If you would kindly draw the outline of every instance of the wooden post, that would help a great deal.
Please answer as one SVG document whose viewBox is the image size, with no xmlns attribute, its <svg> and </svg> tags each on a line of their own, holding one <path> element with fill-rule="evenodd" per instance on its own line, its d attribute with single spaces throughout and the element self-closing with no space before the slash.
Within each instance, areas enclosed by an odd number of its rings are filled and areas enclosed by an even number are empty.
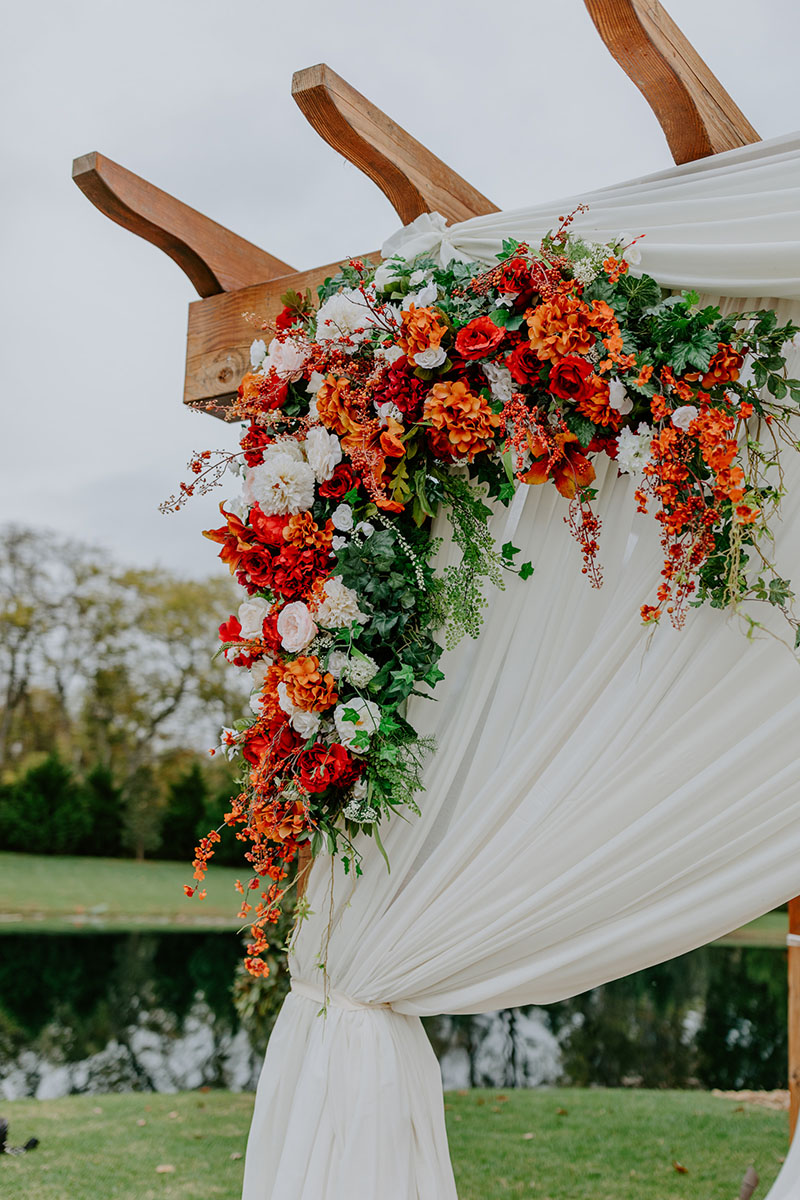
<svg viewBox="0 0 800 1200">
<path fill-rule="evenodd" d="M 788 971 L 788 1030 L 789 1052 L 790 1128 L 790 1134 L 794 1138 L 800 1114 L 800 895 L 789 901 Z"/>
</svg>

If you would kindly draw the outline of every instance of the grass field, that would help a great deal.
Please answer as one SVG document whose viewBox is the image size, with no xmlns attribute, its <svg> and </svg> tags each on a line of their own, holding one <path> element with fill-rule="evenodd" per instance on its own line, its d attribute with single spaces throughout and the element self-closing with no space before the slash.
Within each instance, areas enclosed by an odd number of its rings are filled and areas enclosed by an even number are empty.
<svg viewBox="0 0 800 1200">
<path fill-rule="evenodd" d="M 192 882 L 190 864 L 158 861 L 139 863 L 133 861 L 84 857 L 53 857 L 0 852 L 0 932 L 29 931 L 62 932 L 72 929 L 140 930 L 150 928 L 180 928 L 204 930 L 237 928 L 238 899 L 233 890 L 234 879 L 246 873 L 245 865 L 239 869 L 211 866 L 207 881 L 207 898 L 203 901 L 184 897 L 183 884 Z M 771 913 L 719 940 L 723 943 L 759 946 L 784 946 L 788 919 L 784 913 Z"/>
<path fill-rule="evenodd" d="M 140 930 L 144 928 L 184 928 L 197 931 L 236 928 L 239 899 L 233 888 L 234 880 L 246 871 L 212 866 L 207 877 L 207 898 L 202 901 L 184 896 L 183 884 L 193 882 L 190 863 L 122 860 L 82 857 L 54 857 L 0 852 L 0 932 L 63 932 L 73 929 Z"/>
<path fill-rule="evenodd" d="M 787 1115 L 715 1098 L 705 1093 L 548 1089 L 533 1091 L 447 1093 L 446 1114 L 460 1200 L 507 1200 L 515 1196 L 538 1200 L 736 1200 L 745 1168 L 754 1163 L 763 1181 L 755 1197 L 763 1197 L 777 1173 L 787 1140 Z M 41 1147 L 23 1157 L 0 1157 L 0 1196 L 12 1200 L 238 1200 L 253 1096 L 197 1092 L 171 1096 L 144 1094 L 71 1097 L 53 1102 L 15 1101 L 1 1110 L 11 1120 L 11 1144 L 39 1136 Z"/>
</svg>

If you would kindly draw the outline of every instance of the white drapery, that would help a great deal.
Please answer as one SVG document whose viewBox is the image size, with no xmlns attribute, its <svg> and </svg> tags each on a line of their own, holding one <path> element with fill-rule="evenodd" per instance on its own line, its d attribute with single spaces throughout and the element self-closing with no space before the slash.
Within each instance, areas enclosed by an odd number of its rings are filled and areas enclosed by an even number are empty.
<svg viewBox="0 0 800 1200">
<path fill-rule="evenodd" d="M 738 624 L 717 611 L 695 610 L 681 633 L 664 626 L 651 636 L 639 625 L 638 608 L 653 598 L 661 563 L 654 521 L 635 512 L 630 481 L 610 464 L 597 472 L 606 585 L 594 592 L 580 573 L 580 556 L 563 523 L 564 502 L 550 485 L 529 489 L 514 540 L 534 562 L 536 575 L 492 597 L 481 637 L 447 654 L 435 704 L 415 699 L 409 719 L 439 741 L 427 773 L 421 818 L 393 821 L 385 836 L 391 875 L 370 840 L 364 839 L 365 874 L 356 885 L 328 861 L 316 862 L 307 889 L 313 915 L 301 929 L 290 964 L 296 984 L 274 1027 L 258 1092 L 246 1163 L 243 1200 L 453 1200 L 456 1194 L 447 1148 L 439 1071 L 418 1015 L 478 1011 L 558 1000 L 699 946 L 800 892 L 800 764 L 794 751 L 800 710 L 800 669 L 787 649 L 769 637 L 745 640 Z M 684 282 L 708 291 L 757 297 L 797 320 L 800 306 L 767 298 L 800 295 L 797 219 L 768 195 L 800 191 L 800 138 L 737 151 L 585 198 L 593 214 L 613 194 L 613 217 L 596 232 L 648 232 L 645 266 L 669 286 Z M 535 240 L 567 206 L 562 201 L 549 209 L 481 218 L 447 230 L 448 242 L 489 260 L 505 235 Z M 800 462 L 787 462 L 789 491 L 775 554 L 783 572 L 800 584 Z M 787 1200 L 800 1194 L 800 1146 L 795 1146 L 769 1200 Z M 730 200 L 740 229 L 715 242 L 709 231 Z M 321 957 L 326 957 L 331 991 L 327 1016 L 321 1017 Z M 682 243 L 674 258 L 656 231 L 680 226 Z M 764 189 L 752 185 L 765 161 L 777 171 Z M 703 193 L 691 199 L 681 181 L 706 177 Z M 495 533 L 502 541 L 508 514 L 495 516 Z M 677 203 L 671 219 L 665 195 L 671 186 Z M 442 559 L 458 560 L 452 544 L 445 542 Z M 749 243 L 741 242 L 742 221 L 752 233 Z M 663 248 L 663 270 L 651 260 Z"/>
</svg>

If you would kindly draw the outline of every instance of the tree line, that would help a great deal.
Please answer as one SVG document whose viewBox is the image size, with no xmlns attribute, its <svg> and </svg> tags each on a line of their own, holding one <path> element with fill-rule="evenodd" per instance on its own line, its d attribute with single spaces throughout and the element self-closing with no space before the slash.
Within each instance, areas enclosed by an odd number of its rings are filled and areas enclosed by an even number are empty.
<svg viewBox="0 0 800 1200">
<path fill-rule="evenodd" d="M 0 528 L 0 849 L 30 852 L 180 857 L 190 854 L 196 835 L 216 825 L 233 785 L 226 762 L 208 757 L 221 725 L 245 709 L 246 688 L 216 655 L 218 622 L 236 605 L 235 591 L 225 576 L 191 581 L 159 568 L 135 569 L 118 566 L 102 550 L 51 533 L 15 526 Z"/>
</svg>

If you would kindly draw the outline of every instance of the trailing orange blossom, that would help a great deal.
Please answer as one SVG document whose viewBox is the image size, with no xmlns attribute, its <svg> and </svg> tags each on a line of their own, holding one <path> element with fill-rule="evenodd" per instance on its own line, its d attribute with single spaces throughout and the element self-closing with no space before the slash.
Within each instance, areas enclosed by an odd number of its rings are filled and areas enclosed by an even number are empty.
<svg viewBox="0 0 800 1200">
<path fill-rule="evenodd" d="M 694 604 L 734 609 L 745 599 L 760 599 L 781 609 L 798 644 L 791 586 L 770 559 L 770 529 L 782 496 L 781 453 L 795 451 L 800 384 L 785 374 L 785 346 L 798 330 L 768 310 L 724 315 L 692 293 L 668 296 L 639 266 L 638 238 L 595 245 L 577 236 L 570 216 L 536 248 L 510 240 L 492 265 L 395 258 L 374 266 L 353 259 L 312 298 L 288 294 L 268 341 L 257 338 L 232 412 L 242 423 L 240 450 L 233 454 L 201 452 L 190 463 L 191 478 L 163 507 L 168 511 L 233 474 L 241 490 L 220 506 L 223 524 L 205 533 L 246 595 L 218 629 L 223 655 L 251 681 L 250 711 L 223 730 L 218 750 L 239 764 L 238 789 L 218 828 L 199 841 L 187 894 L 202 896 L 206 868 L 222 836 L 239 838 L 251 877 L 239 885 L 241 918 L 250 928 L 247 969 L 263 974 L 270 933 L 295 879 L 298 851 L 339 856 L 348 872 L 361 873 L 361 848 L 397 810 L 418 810 L 431 742 L 407 721 L 406 700 L 435 691 L 443 645 L 479 634 L 485 585 L 502 586 L 508 572 L 525 581 L 535 568 L 511 542 L 495 547 L 487 521 L 524 486 L 553 487 L 563 500 L 565 525 L 578 544 L 576 567 L 593 587 L 601 586 L 601 516 L 597 510 L 597 466 L 629 480 L 628 514 L 652 510 L 664 550 L 662 571 L 640 613 L 646 627 L 666 615 L 679 628 Z M 450 520 L 462 563 L 435 569 L 431 521 L 440 511 Z"/>
</svg>

